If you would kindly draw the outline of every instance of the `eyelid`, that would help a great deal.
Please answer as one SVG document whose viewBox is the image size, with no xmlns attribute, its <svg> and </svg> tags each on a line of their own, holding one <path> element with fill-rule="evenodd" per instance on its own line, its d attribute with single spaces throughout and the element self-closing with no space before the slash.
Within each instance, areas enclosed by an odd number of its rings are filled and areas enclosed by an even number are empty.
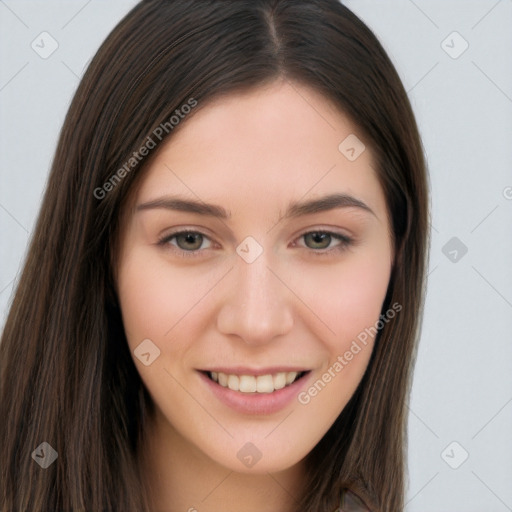
<svg viewBox="0 0 512 512">
<path fill-rule="evenodd" d="M 311 230 L 304 232 L 297 237 L 296 239 L 301 239 L 305 236 L 309 234 L 326 234 L 339 241 L 342 243 L 344 242 L 348 242 L 352 241 L 352 238 L 346 235 L 337 232 L 324 229 L 314 229 L 316 230 Z"/>
<path fill-rule="evenodd" d="M 206 249 L 211 249 L 214 244 L 210 236 L 200 229 L 185 227 L 180 227 L 169 233 L 169 232 L 158 238 L 157 245 L 161 246 L 172 245 L 172 251 L 184 257 L 195 257 L 200 256 Z M 297 241 L 309 234 L 326 234 L 330 236 L 338 242 L 334 247 L 323 249 L 313 249 L 301 244 L 300 247 L 304 249 L 309 249 L 309 252 L 318 256 L 329 255 L 336 251 L 340 252 L 349 248 L 355 241 L 353 237 L 333 230 L 328 228 L 320 228 L 310 228 L 301 232 L 295 236 L 293 243 L 296 247 Z M 174 239 L 178 235 L 186 234 L 188 233 L 198 235 L 210 241 L 210 247 L 203 249 L 191 250 L 189 251 L 181 249 L 173 244 L 169 244 L 170 240 Z"/>
<path fill-rule="evenodd" d="M 184 257 L 195 257 L 200 256 L 200 252 L 201 253 L 205 251 L 203 250 L 210 249 L 214 243 L 209 235 L 198 229 L 192 228 L 182 227 L 175 230 L 159 237 L 157 241 L 157 246 L 162 246 L 173 245 L 171 251 L 180 255 Z M 188 234 L 188 233 L 197 235 L 201 235 L 205 239 L 210 240 L 210 247 L 203 249 L 189 251 L 181 249 L 177 246 L 173 244 L 170 244 L 170 241 L 179 235 Z"/>
</svg>

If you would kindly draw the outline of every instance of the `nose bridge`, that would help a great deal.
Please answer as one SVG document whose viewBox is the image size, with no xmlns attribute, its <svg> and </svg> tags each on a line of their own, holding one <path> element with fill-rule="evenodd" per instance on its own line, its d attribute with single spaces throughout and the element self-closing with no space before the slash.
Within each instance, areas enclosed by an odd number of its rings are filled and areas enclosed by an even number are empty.
<svg viewBox="0 0 512 512">
<path fill-rule="evenodd" d="M 277 290 L 275 277 L 269 269 L 269 260 L 262 255 L 252 263 L 241 262 L 237 265 L 236 274 L 236 284 L 238 297 L 241 302 L 247 306 L 264 305 L 269 309 L 272 303 L 278 298 L 274 296 L 283 290 Z"/>
<path fill-rule="evenodd" d="M 235 267 L 230 274 L 229 289 L 224 302 L 218 314 L 218 328 L 222 333 L 237 335 L 247 343 L 252 344 L 269 342 L 274 338 L 287 332 L 293 324 L 289 292 L 270 269 L 270 255 L 263 251 L 255 260 L 245 259 L 243 254 L 235 259 Z"/>
</svg>

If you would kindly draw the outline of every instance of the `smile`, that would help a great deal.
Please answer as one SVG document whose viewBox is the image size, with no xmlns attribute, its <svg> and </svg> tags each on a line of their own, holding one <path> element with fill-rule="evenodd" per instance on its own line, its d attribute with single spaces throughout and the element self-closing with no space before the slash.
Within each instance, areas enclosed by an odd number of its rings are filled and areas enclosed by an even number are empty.
<svg viewBox="0 0 512 512">
<path fill-rule="evenodd" d="M 223 387 L 243 393 L 271 393 L 289 386 L 302 377 L 307 372 L 280 372 L 258 376 L 229 374 L 221 372 L 213 372 L 206 372 L 209 378 Z"/>
<path fill-rule="evenodd" d="M 246 415 L 270 415 L 296 403 L 297 396 L 307 385 L 313 376 L 312 370 L 299 367 L 280 367 L 253 369 L 245 367 L 219 367 L 209 369 L 197 370 L 202 382 L 206 385 L 206 389 L 209 394 L 207 401 L 212 395 L 217 400 L 234 411 Z"/>
</svg>

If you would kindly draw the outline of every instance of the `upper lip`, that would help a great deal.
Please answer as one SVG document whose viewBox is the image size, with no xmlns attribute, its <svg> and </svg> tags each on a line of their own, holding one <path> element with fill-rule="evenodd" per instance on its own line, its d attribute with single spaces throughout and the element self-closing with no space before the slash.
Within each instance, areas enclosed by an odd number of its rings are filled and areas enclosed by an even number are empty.
<svg viewBox="0 0 512 512">
<path fill-rule="evenodd" d="M 293 372 L 299 373 L 309 371 L 309 369 L 304 367 L 282 365 L 284 366 L 276 366 L 261 368 L 253 368 L 241 366 L 227 367 L 223 367 L 219 366 L 215 367 L 201 369 L 200 371 L 209 372 L 213 372 L 236 375 L 244 375 L 259 376 L 271 374 Z"/>
</svg>

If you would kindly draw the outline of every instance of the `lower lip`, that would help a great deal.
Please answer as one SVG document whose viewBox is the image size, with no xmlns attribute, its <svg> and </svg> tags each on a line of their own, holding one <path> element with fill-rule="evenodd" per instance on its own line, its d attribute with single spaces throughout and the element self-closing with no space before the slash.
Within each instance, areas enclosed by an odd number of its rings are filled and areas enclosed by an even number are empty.
<svg viewBox="0 0 512 512">
<path fill-rule="evenodd" d="M 269 415 L 277 412 L 283 409 L 294 400 L 305 385 L 311 373 L 310 371 L 292 384 L 271 393 L 243 393 L 238 391 L 234 391 L 215 382 L 211 379 L 203 372 L 199 372 L 200 377 L 206 383 L 213 394 L 223 403 L 238 412 L 243 414 L 264 415 Z"/>
</svg>

